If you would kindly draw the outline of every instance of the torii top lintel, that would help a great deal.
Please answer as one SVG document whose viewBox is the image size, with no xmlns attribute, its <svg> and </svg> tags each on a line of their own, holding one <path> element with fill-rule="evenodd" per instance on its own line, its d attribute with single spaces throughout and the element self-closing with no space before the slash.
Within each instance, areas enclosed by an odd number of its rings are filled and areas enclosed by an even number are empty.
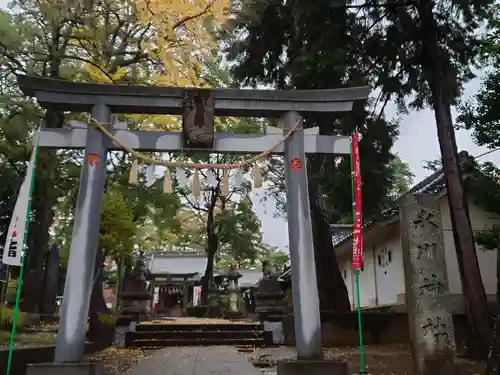
<svg viewBox="0 0 500 375">
<path fill-rule="evenodd" d="M 370 92 L 370 86 L 337 89 L 317 90 L 288 90 L 228 89 L 224 88 L 208 89 L 172 87 L 126 85 L 83 83 L 40 77 L 20 75 L 17 79 L 21 90 L 28 96 L 36 97 L 39 104 L 44 107 L 62 111 L 89 112 L 95 104 L 107 105 L 115 113 L 152 114 L 182 114 L 183 108 L 183 99 L 186 91 L 195 90 L 202 90 L 213 94 L 215 102 L 215 116 L 252 117 L 277 117 L 289 111 L 296 111 L 302 113 L 320 113 L 347 112 L 351 111 L 354 102 L 367 99 Z"/>
</svg>

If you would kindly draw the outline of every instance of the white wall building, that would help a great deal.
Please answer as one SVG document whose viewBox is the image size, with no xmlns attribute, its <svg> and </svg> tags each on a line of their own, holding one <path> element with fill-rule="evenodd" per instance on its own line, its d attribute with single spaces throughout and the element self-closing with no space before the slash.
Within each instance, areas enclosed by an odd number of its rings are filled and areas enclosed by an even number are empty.
<svg viewBox="0 0 500 375">
<path fill-rule="evenodd" d="M 399 310 L 405 310 L 405 284 L 399 221 L 399 209 L 394 209 L 386 212 L 383 219 L 366 226 L 363 232 L 363 247 L 364 267 L 360 274 L 360 307 L 365 308 L 390 307 Z M 447 270 L 450 296 L 453 312 L 463 312 L 462 290 L 446 193 L 441 172 L 437 172 L 414 187 L 409 193 L 434 193 L 439 195 L 444 243 L 446 255 Z M 347 287 L 352 307 L 356 307 L 355 277 L 352 268 L 352 239 L 349 235 L 336 242 L 335 250 L 339 266 Z M 496 271 L 497 251 L 485 251 L 476 245 L 478 260 L 484 286 L 489 300 L 494 302 L 496 290 Z M 494 224 L 500 225 L 500 215 L 486 212 L 477 206 L 469 200 L 470 219 L 473 231 L 480 231 L 489 228 Z"/>
</svg>

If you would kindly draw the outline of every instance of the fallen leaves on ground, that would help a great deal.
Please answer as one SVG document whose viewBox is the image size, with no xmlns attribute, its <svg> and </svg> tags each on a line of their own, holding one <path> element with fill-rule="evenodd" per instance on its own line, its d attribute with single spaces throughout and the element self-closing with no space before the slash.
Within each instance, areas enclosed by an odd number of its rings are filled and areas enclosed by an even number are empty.
<svg viewBox="0 0 500 375">
<path fill-rule="evenodd" d="M 406 344 L 392 344 L 388 345 L 365 345 L 363 349 L 365 366 L 364 370 L 366 374 L 375 375 L 415 375 L 413 368 L 413 362 L 410 345 Z M 329 348 L 324 350 L 325 359 L 330 360 L 339 360 L 347 362 L 349 369 L 349 374 L 359 374 L 360 368 L 360 354 L 359 347 L 355 346 L 345 346 L 341 347 Z M 272 348 L 258 348 L 254 353 L 246 356 L 251 362 L 258 361 L 257 366 L 262 367 L 267 364 L 262 362 L 268 362 L 288 358 L 294 358 L 296 355 L 295 349 L 291 347 L 276 347 Z M 461 358 L 457 358 L 458 375 L 463 375 L 480 374 L 484 373 L 485 363 L 472 361 Z M 276 373 L 265 370 L 264 374 L 269 375 Z"/>
<path fill-rule="evenodd" d="M 56 332 L 58 328 L 59 323 L 57 322 L 55 323 L 42 323 L 41 327 L 40 328 L 41 330 L 48 331 Z"/>
<path fill-rule="evenodd" d="M 151 350 L 149 352 L 137 349 L 109 348 L 93 354 L 86 357 L 87 360 L 94 362 L 98 362 L 103 364 L 105 369 L 103 375 L 118 375 L 122 374 L 132 366 L 143 360 L 151 354 Z"/>
<path fill-rule="evenodd" d="M 19 332 L 15 334 L 14 341 L 14 347 L 22 347 L 36 345 L 50 345 L 55 344 L 56 340 L 56 334 L 53 332 L 44 332 L 34 332 L 30 333 L 24 332 Z M 11 332 L 9 331 L 0 331 L 0 348 L 5 348 L 9 347 Z"/>
</svg>

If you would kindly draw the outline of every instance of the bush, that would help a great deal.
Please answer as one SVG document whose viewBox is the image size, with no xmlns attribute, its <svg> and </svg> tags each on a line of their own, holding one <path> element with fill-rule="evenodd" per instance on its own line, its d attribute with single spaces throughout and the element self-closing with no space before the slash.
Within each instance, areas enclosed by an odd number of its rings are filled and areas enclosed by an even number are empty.
<svg viewBox="0 0 500 375">
<path fill-rule="evenodd" d="M 188 306 L 186 309 L 186 315 L 189 317 L 202 318 L 207 317 L 207 306 Z"/>
<path fill-rule="evenodd" d="M 11 309 L 6 307 L 0 307 L 0 329 L 5 330 L 12 329 L 13 322 L 14 318 L 14 310 Z M 20 312 L 18 312 L 16 327 L 17 330 L 21 330 L 24 326 L 24 313 Z"/>
<path fill-rule="evenodd" d="M 17 279 L 10 279 L 8 282 L 7 289 L 7 293 L 6 300 L 9 305 L 14 305 L 16 300 L 17 291 L 18 281 Z"/>
<path fill-rule="evenodd" d="M 104 324 L 112 326 L 115 326 L 119 318 L 118 316 L 114 316 L 109 314 L 100 313 L 99 315 L 98 313 L 98 320 Z"/>
</svg>

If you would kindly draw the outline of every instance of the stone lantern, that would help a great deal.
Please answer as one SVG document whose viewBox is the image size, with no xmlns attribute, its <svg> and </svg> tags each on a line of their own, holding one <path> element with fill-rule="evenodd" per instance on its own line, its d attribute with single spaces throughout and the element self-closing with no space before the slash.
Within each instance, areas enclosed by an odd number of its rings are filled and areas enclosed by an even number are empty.
<svg viewBox="0 0 500 375">
<path fill-rule="evenodd" d="M 229 311 L 229 314 L 234 317 L 241 315 L 241 313 L 238 308 L 239 288 L 238 284 L 238 280 L 242 275 L 237 271 L 237 266 L 232 264 L 229 271 L 226 275 L 228 282 Z"/>
</svg>

